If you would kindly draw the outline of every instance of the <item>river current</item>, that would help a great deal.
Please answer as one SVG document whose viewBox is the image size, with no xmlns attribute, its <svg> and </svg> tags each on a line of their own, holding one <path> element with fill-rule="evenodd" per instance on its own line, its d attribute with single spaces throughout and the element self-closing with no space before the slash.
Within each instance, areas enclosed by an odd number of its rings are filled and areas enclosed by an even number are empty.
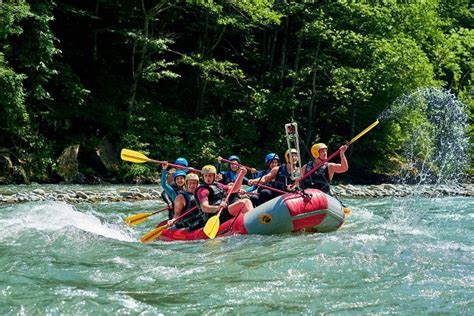
<svg viewBox="0 0 474 316">
<path fill-rule="evenodd" d="M 449 197 L 437 198 L 407 197 L 403 198 L 345 199 L 352 211 L 346 222 L 338 231 L 322 234 L 294 234 L 267 236 L 233 236 L 206 241 L 141 244 L 137 240 L 166 215 L 161 213 L 149 221 L 130 228 L 123 224 L 123 217 L 160 208 L 160 202 L 150 201 L 69 205 L 63 202 L 35 202 L 11 205 L 0 205 L 0 314 L 74 315 L 139 314 L 147 315 L 168 314 L 311 314 L 315 313 L 344 314 L 441 314 L 472 315 L 474 310 L 474 197 Z"/>
</svg>

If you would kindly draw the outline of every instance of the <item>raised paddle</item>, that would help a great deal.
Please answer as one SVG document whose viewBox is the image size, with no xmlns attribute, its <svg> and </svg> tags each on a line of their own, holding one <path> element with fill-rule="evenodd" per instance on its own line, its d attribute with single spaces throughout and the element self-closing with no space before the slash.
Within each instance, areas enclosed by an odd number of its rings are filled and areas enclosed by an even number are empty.
<svg viewBox="0 0 474 316">
<path fill-rule="evenodd" d="M 170 206 L 167 206 L 155 211 L 146 213 L 141 213 L 134 215 L 128 217 L 124 219 L 125 223 L 129 226 L 133 226 L 141 223 L 145 221 L 151 216 L 166 210 L 169 210 Z"/>
<path fill-rule="evenodd" d="M 326 159 L 322 161 L 315 166 L 303 176 L 299 179 L 301 181 L 305 179 L 319 168 L 325 163 L 335 157 L 339 153 L 341 149 L 339 147 L 339 149 Z M 378 118 L 377 120 L 352 139 L 347 143 L 344 145 L 349 146 L 372 129 L 379 123 L 379 122 Z"/>
<path fill-rule="evenodd" d="M 236 163 L 233 161 L 228 160 L 223 158 L 221 158 L 221 160 L 230 164 L 236 164 L 240 167 L 242 167 L 246 169 L 251 172 L 253 172 L 251 171 L 256 169 L 240 164 L 241 163 Z"/>
<path fill-rule="evenodd" d="M 139 152 L 123 148 L 121 151 L 121 158 L 122 160 L 136 163 L 144 163 L 151 162 L 159 164 L 164 164 L 165 162 L 166 161 L 161 161 L 148 158 L 147 156 Z M 168 165 L 177 169 L 183 169 L 193 171 L 191 172 L 201 173 L 201 170 L 196 169 L 191 167 L 187 167 L 170 163 L 168 163 Z"/>
<path fill-rule="evenodd" d="M 146 243 L 151 241 L 155 239 L 165 230 L 171 226 L 167 224 L 165 224 L 154 229 L 145 235 L 141 237 L 140 241 L 143 243 Z M 195 206 L 190 209 L 175 219 L 175 223 L 177 221 L 196 209 L 197 209 L 197 206 Z"/>
<path fill-rule="evenodd" d="M 206 224 L 203 230 L 203 231 L 210 239 L 214 239 L 216 236 L 220 226 L 220 219 L 219 217 L 223 209 L 221 205 L 217 214 L 209 219 Z M 226 197 L 223 203 L 227 203 L 231 194 L 234 193 L 238 192 L 242 183 L 243 179 L 244 176 L 246 172 L 245 169 L 241 169 L 232 187 L 232 189 L 228 192 Z"/>
</svg>

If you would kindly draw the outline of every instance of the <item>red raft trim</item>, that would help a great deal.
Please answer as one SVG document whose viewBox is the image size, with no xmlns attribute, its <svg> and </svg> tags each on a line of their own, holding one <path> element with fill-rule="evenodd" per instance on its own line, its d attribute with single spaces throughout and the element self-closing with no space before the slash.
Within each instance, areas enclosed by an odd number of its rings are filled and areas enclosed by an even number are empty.
<svg viewBox="0 0 474 316">
<path fill-rule="evenodd" d="M 192 231 L 182 229 L 168 228 L 162 232 L 162 234 L 156 239 L 165 241 L 188 240 L 199 240 L 208 239 L 208 236 L 204 234 L 203 229 Z M 231 219 L 220 225 L 218 232 L 216 237 L 222 237 L 231 235 L 236 233 L 239 234 L 248 234 L 243 224 L 243 214 L 240 214 L 234 222 L 235 217 Z"/>
</svg>

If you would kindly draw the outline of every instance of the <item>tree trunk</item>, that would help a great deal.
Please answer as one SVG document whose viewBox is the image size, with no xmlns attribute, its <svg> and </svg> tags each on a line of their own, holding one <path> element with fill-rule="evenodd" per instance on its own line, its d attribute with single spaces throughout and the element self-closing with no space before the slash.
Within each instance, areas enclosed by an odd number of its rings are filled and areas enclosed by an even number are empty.
<svg viewBox="0 0 474 316">
<path fill-rule="evenodd" d="M 293 92 L 296 86 L 296 79 L 297 75 L 296 74 L 299 70 L 299 63 L 301 52 L 302 43 L 303 39 L 301 35 L 299 36 L 298 37 L 297 49 L 296 51 L 293 69 L 295 73 L 292 79 L 292 81 L 291 88 Z"/>
<path fill-rule="evenodd" d="M 98 50 L 97 46 L 99 45 L 97 43 L 98 31 L 95 29 L 93 33 L 93 49 L 92 56 L 93 62 L 97 62 Z M 96 0 L 95 17 L 97 17 L 98 19 L 99 13 L 99 0 Z"/>
<path fill-rule="evenodd" d="M 146 45 L 142 39 L 136 39 L 132 55 L 132 84 L 130 90 L 130 97 L 128 107 L 128 115 L 129 119 L 133 112 L 135 107 L 138 84 L 140 78 L 142 74 L 145 58 L 147 51 Z M 144 0 L 141 1 L 142 7 L 143 19 L 143 26 L 142 30 L 143 34 L 143 38 L 147 39 L 149 35 L 149 18 L 148 13 L 146 9 Z M 137 52 L 136 47 L 139 47 Z M 128 118 L 128 123 L 130 123 Z M 138 62 L 136 63 L 136 59 Z"/>
<path fill-rule="evenodd" d="M 201 82 L 197 83 L 200 88 L 198 101 L 196 107 L 195 113 L 195 117 L 197 117 L 198 116 L 204 102 L 204 98 L 207 86 L 207 81 L 205 78 L 199 79 L 201 78 L 197 79 Z"/>
<path fill-rule="evenodd" d="M 158 15 L 165 10 L 171 7 L 171 5 L 164 7 L 168 2 L 163 0 L 149 10 L 146 9 L 145 0 L 141 0 L 141 4 L 143 17 L 142 38 L 136 39 L 134 45 L 132 53 L 132 83 L 130 89 L 130 98 L 128 104 L 128 113 L 127 126 L 130 122 L 129 119 L 135 108 L 138 88 L 139 83 L 147 57 L 147 47 L 145 41 L 150 37 L 150 20 Z"/>
<path fill-rule="evenodd" d="M 275 55 L 276 45 L 278 34 L 278 29 L 276 26 L 275 31 L 273 37 L 269 37 L 269 41 L 272 41 L 272 43 L 269 60 L 269 65 L 268 70 L 271 71 L 273 67 L 274 55 Z"/>
<path fill-rule="evenodd" d="M 279 80 L 280 78 L 280 85 L 279 89 L 280 93 L 283 89 L 286 63 L 286 57 L 288 38 L 288 30 L 289 20 L 288 16 L 285 20 L 285 27 L 283 35 L 283 39 L 281 49 L 280 73 Z"/>
<path fill-rule="evenodd" d="M 305 142 L 307 147 L 309 147 L 313 134 L 314 130 L 315 130 L 313 125 L 315 120 L 314 118 L 316 114 L 317 109 L 317 105 L 315 103 L 317 93 L 316 88 L 317 65 L 318 64 L 320 47 L 320 38 L 318 41 L 315 58 L 313 66 L 312 84 L 311 97 L 308 110 L 308 125 L 306 138 Z"/>
</svg>

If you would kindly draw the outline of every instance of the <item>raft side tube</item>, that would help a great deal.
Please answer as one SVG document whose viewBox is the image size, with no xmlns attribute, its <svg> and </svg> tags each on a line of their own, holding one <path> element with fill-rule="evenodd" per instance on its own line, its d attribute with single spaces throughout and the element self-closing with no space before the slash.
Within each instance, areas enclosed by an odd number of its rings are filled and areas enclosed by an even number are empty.
<svg viewBox="0 0 474 316">
<path fill-rule="evenodd" d="M 244 226 L 249 234 L 259 234 L 263 235 L 276 234 L 291 232 L 293 228 L 291 217 L 289 211 L 283 198 L 285 196 L 279 196 L 258 206 L 245 214 L 243 222 Z"/>
<path fill-rule="evenodd" d="M 337 230 L 345 221 L 345 215 L 342 204 L 335 198 L 331 196 L 327 195 L 328 205 L 326 211 L 327 215 L 321 223 L 312 227 L 319 232 L 328 232 Z"/>
</svg>

